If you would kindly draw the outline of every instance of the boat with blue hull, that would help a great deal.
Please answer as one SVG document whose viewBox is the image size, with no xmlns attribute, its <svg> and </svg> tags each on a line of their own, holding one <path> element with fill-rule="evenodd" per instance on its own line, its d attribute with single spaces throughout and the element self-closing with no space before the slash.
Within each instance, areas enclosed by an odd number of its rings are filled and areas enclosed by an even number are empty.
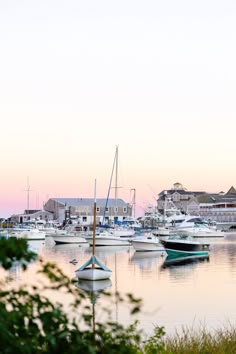
<svg viewBox="0 0 236 354">
<path fill-rule="evenodd" d="M 190 236 L 179 234 L 181 235 L 174 235 L 170 236 L 166 239 L 160 239 L 160 243 L 163 245 L 168 256 L 176 258 L 184 256 L 206 256 L 209 254 L 210 244 L 207 242 L 202 242 L 194 239 Z"/>
</svg>

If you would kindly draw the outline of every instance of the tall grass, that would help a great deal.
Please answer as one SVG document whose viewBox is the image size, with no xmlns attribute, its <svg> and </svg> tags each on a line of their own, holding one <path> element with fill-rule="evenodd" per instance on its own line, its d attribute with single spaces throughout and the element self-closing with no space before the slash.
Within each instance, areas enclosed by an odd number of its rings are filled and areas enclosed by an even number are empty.
<svg viewBox="0 0 236 354">
<path fill-rule="evenodd" d="M 173 336 L 169 336 L 164 339 L 164 349 L 162 353 L 169 354 L 232 354 L 236 353 L 236 328 L 231 325 L 227 325 L 227 327 L 223 327 L 222 329 L 218 329 L 211 331 L 208 330 L 204 327 L 199 328 L 198 330 L 190 328 L 182 328 L 181 332 L 176 332 Z"/>
</svg>

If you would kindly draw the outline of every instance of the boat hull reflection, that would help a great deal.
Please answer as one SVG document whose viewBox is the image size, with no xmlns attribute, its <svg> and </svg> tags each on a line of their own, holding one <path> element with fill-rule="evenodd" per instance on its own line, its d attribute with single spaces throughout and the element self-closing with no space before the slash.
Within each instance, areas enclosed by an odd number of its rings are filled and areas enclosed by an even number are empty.
<svg viewBox="0 0 236 354">
<path fill-rule="evenodd" d="M 162 266 L 163 268 L 168 267 L 174 265 L 185 265 L 191 263 L 205 261 L 209 261 L 209 254 L 205 254 L 207 255 L 188 255 L 182 256 L 184 255 L 174 256 L 168 255 L 165 260 Z"/>
<path fill-rule="evenodd" d="M 79 280 L 75 285 L 76 287 L 81 289 L 87 292 L 94 292 L 103 291 L 106 289 L 111 287 L 112 285 L 112 283 L 110 279 L 104 279 L 106 280 L 101 280 L 94 282 L 95 281 L 83 280 Z"/>
</svg>

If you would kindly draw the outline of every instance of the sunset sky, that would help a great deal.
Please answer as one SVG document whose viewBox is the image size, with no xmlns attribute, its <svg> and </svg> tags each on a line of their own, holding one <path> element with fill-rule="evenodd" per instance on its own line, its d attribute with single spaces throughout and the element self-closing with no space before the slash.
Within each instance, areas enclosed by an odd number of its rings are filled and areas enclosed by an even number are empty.
<svg viewBox="0 0 236 354">
<path fill-rule="evenodd" d="M 135 0 L 106 1 L 56 0 L 1 0 L 0 5 L 0 101 L 1 135 L 0 216 L 7 217 L 14 213 L 22 213 L 27 207 L 27 185 L 29 180 L 31 209 L 40 209 L 50 197 L 93 197 L 93 179 L 97 178 L 97 197 L 106 198 L 116 146 L 119 145 L 119 197 L 129 202 L 131 189 L 136 189 L 136 216 L 140 216 L 149 203 L 155 203 L 156 196 L 164 189 L 170 189 L 175 182 L 181 182 L 187 189 L 214 192 L 227 191 L 232 185 L 236 186 L 235 138 L 236 124 L 236 3 L 231 0 L 166 1 L 154 0 L 139 1 Z"/>
</svg>

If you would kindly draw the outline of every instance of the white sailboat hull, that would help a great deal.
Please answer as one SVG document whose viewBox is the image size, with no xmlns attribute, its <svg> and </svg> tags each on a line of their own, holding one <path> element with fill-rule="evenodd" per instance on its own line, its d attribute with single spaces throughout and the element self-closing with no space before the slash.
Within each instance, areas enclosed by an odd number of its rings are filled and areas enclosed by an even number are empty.
<svg viewBox="0 0 236 354">
<path fill-rule="evenodd" d="M 86 268 L 82 270 L 77 270 L 75 273 L 79 280 L 81 279 L 84 280 L 88 280 L 92 281 L 97 280 L 103 280 L 107 279 L 111 277 L 112 271 L 105 270 L 101 268 Z"/>
</svg>

